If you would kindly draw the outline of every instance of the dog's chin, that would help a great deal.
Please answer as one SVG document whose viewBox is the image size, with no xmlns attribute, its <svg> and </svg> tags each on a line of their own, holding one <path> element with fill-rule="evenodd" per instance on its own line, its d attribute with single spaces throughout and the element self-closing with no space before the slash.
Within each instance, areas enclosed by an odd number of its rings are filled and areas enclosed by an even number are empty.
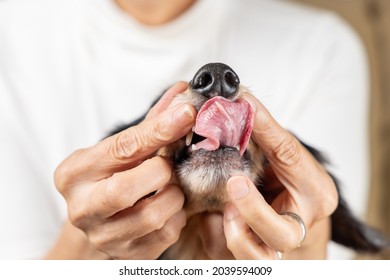
<svg viewBox="0 0 390 280">
<path fill-rule="evenodd" d="M 244 175 L 250 178 L 254 183 L 262 172 L 261 158 L 253 158 L 253 155 L 261 155 L 261 153 L 255 144 L 251 140 L 245 152 L 241 156 L 238 149 L 233 147 L 222 146 L 215 150 L 209 150 L 203 149 L 191 150 L 185 143 L 185 139 L 182 139 L 164 148 L 160 154 L 172 159 L 175 167 L 173 182 L 180 185 L 185 195 L 186 200 L 184 206 L 189 216 L 198 213 L 207 211 L 212 212 L 222 212 L 225 205 L 230 199 L 227 192 L 226 185 L 227 181 L 234 175 Z"/>
<path fill-rule="evenodd" d="M 235 175 L 244 175 L 252 177 L 251 170 L 251 162 L 244 156 L 240 156 L 238 149 L 231 147 L 221 147 L 216 150 L 210 151 L 203 149 L 190 152 L 188 157 L 182 163 L 177 166 L 176 174 L 184 192 L 186 197 L 186 202 L 185 207 L 188 213 L 196 213 L 206 211 L 222 211 L 224 206 L 229 199 L 226 189 L 226 184 L 229 178 Z"/>
</svg>

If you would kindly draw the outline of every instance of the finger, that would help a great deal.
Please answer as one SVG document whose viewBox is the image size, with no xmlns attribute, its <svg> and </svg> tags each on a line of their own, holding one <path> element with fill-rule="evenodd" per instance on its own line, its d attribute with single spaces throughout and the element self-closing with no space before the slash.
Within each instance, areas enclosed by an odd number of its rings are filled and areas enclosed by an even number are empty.
<svg viewBox="0 0 390 280">
<path fill-rule="evenodd" d="M 174 98 L 179 94 L 184 92 L 188 87 L 188 83 L 183 81 L 180 81 L 168 89 L 156 104 L 148 113 L 146 118 L 153 118 L 159 115 L 162 111 L 166 110 L 171 103 Z"/>
<path fill-rule="evenodd" d="M 199 236 L 202 243 L 203 248 L 208 257 L 211 259 L 219 260 L 224 259 L 232 259 L 233 257 L 232 253 L 228 250 L 226 242 L 226 238 L 224 236 L 223 220 L 223 216 L 219 213 L 206 213 L 203 218 L 202 216 L 201 225 L 199 228 Z"/>
<path fill-rule="evenodd" d="M 164 226 L 173 216 L 182 211 L 184 200 L 184 196 L 178 186 L 170 185 L 158 192 L 154 195 L 139 202 L 135 206 L 118 213 L 112 217 L 101 222 L 99 226 L 92 227 L 86 230 L 91 241 L 98 249 L 107 252 L 116 250 L 120 245 L 147 235 L 155 231 L 161 230 Z"/>
<path fill-rule="evenodd" d="M 158 118 L 154 118 L 143 122 L 122 132 L 107 138 L 91 148 L 80 150 L 76 152 L 59 165 L 55 173 L 55 180 L 58 190 L 62 193 L 66 192 L 68 188 L 80 181 L 97 181 L 111 176 L 113 173 L 131 168 L 137 165 L 145 158 L 151 155 L 158 149 L 168 144 L 177 140 L 186 134 L 192 128 L 196 113 L 192 105 L 186 103 L 180 104 L 161 113 Z"/>
<path fill-rule="evenodd" d="M 244 98 L 254 107 L 255 115 L 254 125 L 252 135 L 252 139 L 261 147 L 267 158 L 280 173 L 294 174 L 297 170 L 301 170 L 292 177 L 296 178 L 298 174 L 303 174 L 299 177 L 306 179 L 307 177 L 302 165 L 306 162 L 314 162 L 313 158 L 309 154 L 305 152 L 302 146 L 294 136 L 279 125 L 264 106 L 254 97 L 248 94 L 244 94 Z M 314 165 L 318 168 L 317 164 Z"/>
<path fill-rule="evenodd" d="M 157 156 L 144 162 L 135 168 L 125 171 L 117 173 L 106 179 L 102 180 L 83 188 L 75 188 L 67 194 L 69 206 L 69 215 L 75 224 L 79 221 L 88 220 L 91 215 L 95 218 L 104 219 L 134 205 L 139 200 L 147 195 L 160 189 L 168 183 L 172 174 L 172 168 L 170 163 L 162 157 Z"/>
<path fill-rule="evenodd" d="M 316 203 L 322 201 L 319 205 L 325 208 L 318 212 L 323 216 L 328 215 L 333 212 L 337 204 L 337 192 L 333 181 L 324 168 L 307 150 L 294 136 L 278 124 L 268 111 L 256 98 L 249 94 L 244 94 L 244 98 L 250 103 L 256 113 L 252 135 L 252 139 L 259 145 L 264 152 L 278 178 L 296 200 L 301 199 L 302 204 L 312 200 Z M 306 199 L 308 196 L 310 200 Z"/>
<path fill-rule="evenodd" d="M 173 185 L 169 185 L 164 188 L 152 196 L 142 200 L 133 207 L 119 213 L 112 218 L 114 224 L 117 220 L 120 224 L 125 223 L 125 226 L 131 226 L 130 235 L 124 237 L 127 239 L 135 239 L 145 235 L 153 231 L 161 229 L 168 219 L 176 213 L 182 210 L 184 203 L 184 195 L 179 186 Z"/>
<path fill-rule="evenodd" d="M 138 239 L 125 242 L 114 248 L 109 248 L 107 251 L 113 259 L 156 259 L 167 249 L 178 240 L 181 230 L 185 225 L 186 221 L 186 215 L 183 209 L 168 219 L 165 225 L 160 229 L 144 236 Z"/>
<path fill-rule="evenodd" d="M 256 234 L 270 247 L 279 252 L 288 252 L 296 248 L 301 242 L 304 236 L 301 225 L 296 221 L 286 216 L 278 215 L 282 212 L 293 212 L 299 215 L 306 221 L 299 211 L 299 207 L 293 201 L 286 199 L 284 204 L 281 209 L 277 209 L 278 213 L 269 205 L 258 191 L 249 178 L 241 176 L 234 176 L 229 179 L 227 183 L 228 192 L 233 204 L 238 210 L 243 219 Z"/>
<path fill-rule="evenodd" d="M 147 259 L 155 259 L 158 257 L 171 246 L 179 239 L 181 230 L 183 229 L 186 224 L 186 214 L 184 209 L 171 217 L 162 228 L 152 233 L 132 242 L 132 254 L 135 253 L 140 256 Z"/>
<path fill-rule="evenodd" d="M 256 236 L 240 215 L 237 208 L 233 204 L 229 204 L 225 207 L 224 216 L 224 230 L 227 242 L 227 245 L 229 249 L 233 254 L 236 259 L 278 259 L 278 255 L 277 252 L 269 247 Z"/>
<path fill-rule="evenodd" d="M 161 113 L 158 117 L 145 121 L 118 134 L 111 137 L 100 143 L 102 145 L 101 149 L 108 151 L 107 157 L 100 158 L 100 165 L 110 169 L 110 171 L 124 164 L 131 167 L 139 161 L 153 153 L 158 149 L 171 143 L 177 140 L 186 134 L 192 126 L 195 118 L 196 112 L 192 105 L 186 103 L 179 104 Z"/>
</svg>

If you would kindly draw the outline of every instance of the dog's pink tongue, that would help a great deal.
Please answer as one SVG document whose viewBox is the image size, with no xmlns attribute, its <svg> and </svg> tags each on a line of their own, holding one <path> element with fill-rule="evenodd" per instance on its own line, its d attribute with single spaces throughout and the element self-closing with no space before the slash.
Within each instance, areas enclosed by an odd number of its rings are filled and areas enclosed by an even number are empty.
<svg viewBox="0 0 390 280">
<path fill-rule="evenodd" d="M 240 99 L 234 102 L 219 96 L 217 96 L 207 101 L 201 108 L 198 113 L 195 126 L 195 133 L 206 138 L 206 139 L 196 144 L 197 149 L 215 150 L 222 146 L 234 147 L 238 149 L 241 155 L 244 153 L 248 144 L 253 127 L 254 114 L 249 103 L 244 100 Z"/>
</svg>

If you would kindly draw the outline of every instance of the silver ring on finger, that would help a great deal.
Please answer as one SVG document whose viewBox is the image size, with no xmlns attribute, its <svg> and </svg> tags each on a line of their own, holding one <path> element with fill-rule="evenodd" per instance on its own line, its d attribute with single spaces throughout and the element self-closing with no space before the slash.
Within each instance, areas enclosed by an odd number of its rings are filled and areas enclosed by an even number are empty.
<svg viewBox="0 0 390 280">
<path fill-rule="evenodd" d="M 297 248 L 301 246 L 306 237 L 306 228 L 305 224 L 303 220 L 298 214 L 291 212 L 283 212 L 279 214 L 283 216 L 287 216 L 298 222 L 301 228 L 302 232 L 302 237 L 297 246 Z"/>
</svg>

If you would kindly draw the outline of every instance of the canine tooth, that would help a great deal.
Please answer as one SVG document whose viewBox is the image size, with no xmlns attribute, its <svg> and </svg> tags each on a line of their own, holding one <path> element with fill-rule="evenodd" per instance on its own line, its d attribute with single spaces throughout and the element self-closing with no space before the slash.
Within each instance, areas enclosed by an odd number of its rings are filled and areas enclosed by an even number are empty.
<svg viewBox="0 0 390 280">
<path fill-rule="evenodd" d="M 195 151 L 199 149 L 195 144 L 192 144 L 191 149 L 193 151 Z"/>
<path fill-rule="evenodd" d="M 233 148 L 236 148 L 239 152 L 240 150 L 240 146 L 238 145 Z"/>
<path fill-rule="evenodd" d="M 193 131 L 189 132 L 186 136 L 186 146 L 189 146 L 191 143 L 193 136 Z"/>
</svg>

